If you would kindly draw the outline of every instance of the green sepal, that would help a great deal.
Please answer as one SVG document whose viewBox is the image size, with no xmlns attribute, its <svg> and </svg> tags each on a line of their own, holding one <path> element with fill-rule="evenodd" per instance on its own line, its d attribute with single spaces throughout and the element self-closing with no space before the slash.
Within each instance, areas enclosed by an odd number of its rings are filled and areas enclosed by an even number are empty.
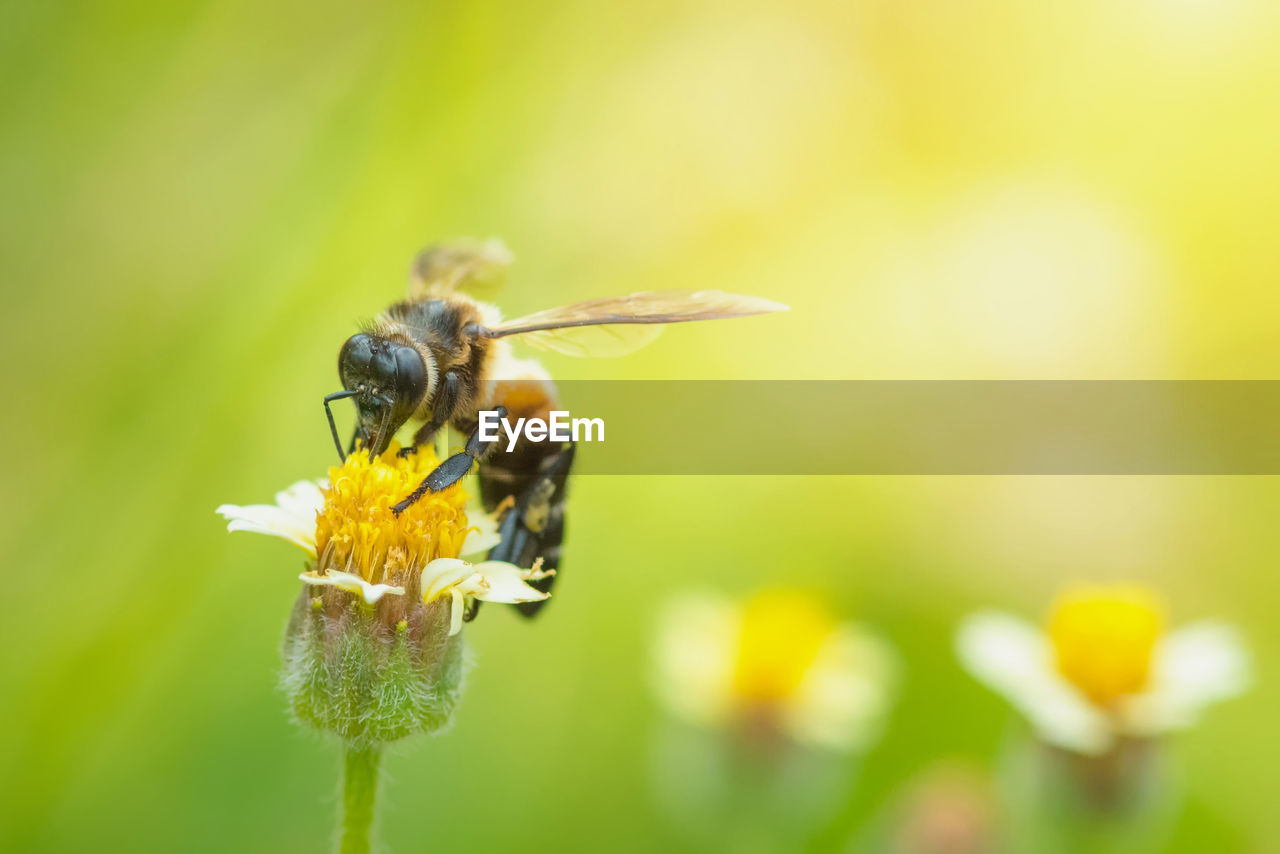
<svg viewBox="0 0 1280 854">
<path fill-rule="evenodd" d="M 283 647 L 284 669 L 282 680 L 294 716 L 302 723 L 335 734 L 349 742 L 376 745 L 395 741 L 413 734 L 438 732 L 449 724 L 462 692 L 466 666 L 463 639 L 448 634 L 448 611 L 443 602 L 416 606 L 416 611 L 390 625 L 377 608 L 353 596 L 334 591 L 313 599 L 305 589 L 293 612 Z"/>
</svg>

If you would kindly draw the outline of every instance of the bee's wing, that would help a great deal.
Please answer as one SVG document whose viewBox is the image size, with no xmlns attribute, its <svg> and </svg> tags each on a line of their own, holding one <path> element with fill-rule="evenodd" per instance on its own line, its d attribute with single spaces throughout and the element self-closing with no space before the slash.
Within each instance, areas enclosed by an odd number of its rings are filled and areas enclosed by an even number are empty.
<svg viewBox="0 0 1280 854">
<path fill-rule="evenodd" d="M 409 299 L 418 300 L 446 297 L 460 288 L 472 293 L 498 287 L 505 279 L 506 271 L 512 260 L 511 253 L 501 241 L 496 239 L 484 240 L 462 239 L 453 242 L 434 245 L 423 249 L 417 256 L 410 271 L 409 284 Z"/>
<path fill-rule="evenodd" d="M 524 341 L 534 346 L 574 356 L 615 357 L 633 352 L 653 341 L 668 324 L 674 323 L 733 318 L 787 310 L 787 306 L 770 300 L 712 290 L 694 291 L 655 291 L 634 293 L 628 296 L 587 301 L 531 314 L 479 331 L 482 336 L 492 338 L 520 335 Z"/>
</svg>

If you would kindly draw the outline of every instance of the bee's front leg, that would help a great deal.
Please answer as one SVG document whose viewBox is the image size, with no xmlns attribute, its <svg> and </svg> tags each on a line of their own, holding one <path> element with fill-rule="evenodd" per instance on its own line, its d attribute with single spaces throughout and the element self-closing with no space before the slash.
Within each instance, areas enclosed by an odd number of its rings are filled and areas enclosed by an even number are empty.
<svg viewBox="0 0 1280 854">
<path fill-rule="evenodd" d="M 468 474 L 472 467 L 487 456 L 499 442 L 497 438 L 487 441 L 480 439 L 480 427 L 478 423 L 469 436 L 463 451 L 452 455 L 437 466 L 408 497 L 392 507 L 393 511 L 398 515 L 429 492 L 439 492 L 455 484 Z M 495 411 L 499 420 L 507 418 L 508 410 L 502 406 L 496 406 Z"/>
</svg>

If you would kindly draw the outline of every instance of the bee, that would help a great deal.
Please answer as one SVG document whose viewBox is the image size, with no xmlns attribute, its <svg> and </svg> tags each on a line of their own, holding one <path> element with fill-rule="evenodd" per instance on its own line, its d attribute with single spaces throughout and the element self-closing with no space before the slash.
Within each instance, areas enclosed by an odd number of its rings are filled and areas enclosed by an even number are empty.
<svg viewBox="0 0 1280 854">
<path fill-rule="evenodd" d="M 488 557 L 529 568 L 540 558 L 544 569 L 558 570 L 564 527 L 564 506 L 567 480 L 575 451 L 573 443 L 535 442 L 522 435 L 510 451 L 492 456 L 496 441 L 481 440 L 479 411 L 546 420 L 560 404 L 553 380 L 537 360 L 515 358 L 507 340 L 516 337 L 531 346 L 573 356 L 621 356 L 651 343 L 668 324 L 740 317 L 787 310 L 781 303 L 714 290 L 637 292 L 627 296 L 590 300 L 503 321 L 497 309 L 475 295 L 501 282 L 512 259 L 500 242 L 443 244 L 421 251 L 411 269 L 408 295 L 343 344 L 337 361 L 343 390 L 324 397 L 326 415 L 339 457 L 345 456 L 329 404 L 350 397 L 357 410 L 357 424 L 346 454 L 354 451 L 358 442 L 372 454 L 382 453 L 405 424 L 418 425 L 406 452 L 431 441 L 446 425 L 468 437 L 462 449 L 446 459 L 393 508 L 398 514 L 428 493 L 443 490 L 477 468 L 481 497 L 487 511 L 512 501 L 500 525 L 501 540 Z M 543 602 L 516 606 L 530 616 Z M 551 574 L 535 583 L 546 591 L 555 577 Z"/>
</svg>

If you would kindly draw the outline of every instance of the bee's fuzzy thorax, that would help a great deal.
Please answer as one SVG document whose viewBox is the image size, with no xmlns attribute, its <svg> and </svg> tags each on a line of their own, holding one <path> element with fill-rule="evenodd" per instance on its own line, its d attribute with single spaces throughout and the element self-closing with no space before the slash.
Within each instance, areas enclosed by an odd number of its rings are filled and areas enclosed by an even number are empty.
<svg viewBox="0 0 1280 854">
<path fill-rule="evenodd" d="M 376 321 L 374 333 L 415 347 L 422 356 L 429 372 L 429 392 L 420 402 L 413 416 L 416 421 L 426 421 L 434 417 L 449 421 L 455 413 L 472 412 L 478 403 L 477 393 L 488 377 L 496 342 L 484 337 L 470 337 L 463 331 L 472 324 L 487 325 L 495 309 L 456 292 L 444 298 L 400 302 L 389 307 Z M 447 373 L 457 378 L 458 397 L 449 413 L 436 412 L 440 385 Z"/>
</svg>

